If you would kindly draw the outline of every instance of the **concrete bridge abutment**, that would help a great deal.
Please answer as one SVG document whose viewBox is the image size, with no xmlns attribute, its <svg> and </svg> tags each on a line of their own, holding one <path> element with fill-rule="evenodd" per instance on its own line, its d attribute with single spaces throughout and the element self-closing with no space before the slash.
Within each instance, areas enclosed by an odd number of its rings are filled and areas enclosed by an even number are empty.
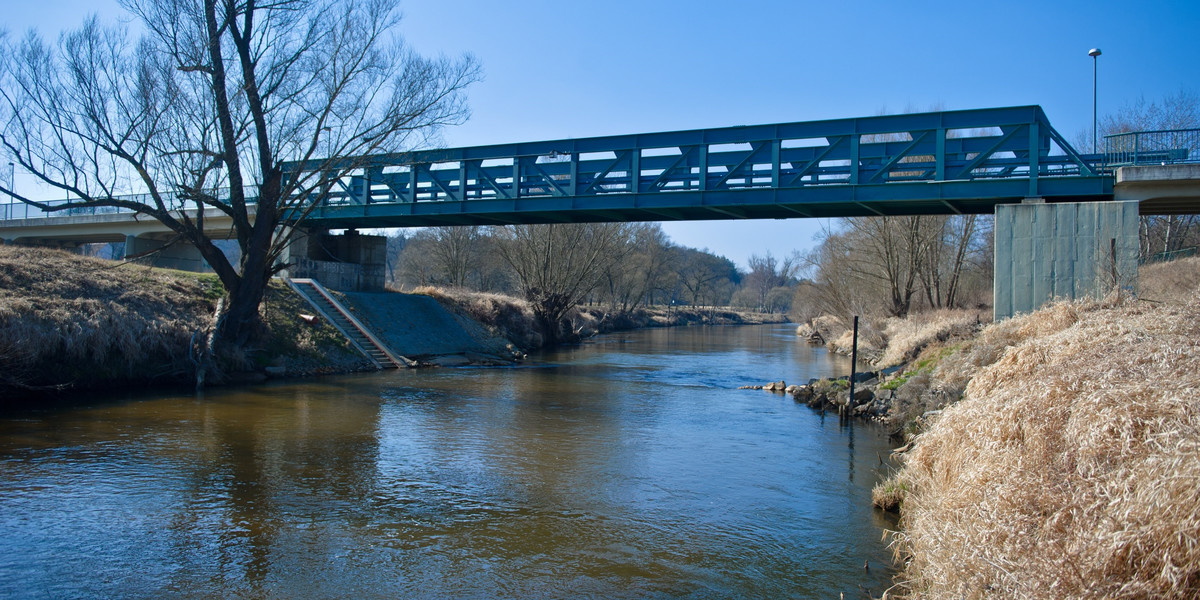
<svg viewBox="0 0 1200 600">
<path fill-rule="evenodd" d="M 290 266 L 282 274 L 292 278 L 314 278 L 328 288 L 345 291 L 383 291 L 386 279 L 387 237 L 380 235 L 364 235 L 354 230 L 346 230 L 344 234 L 336 235 L 326 230 L 314 229 L 298 230 L 281 259 Z"/>
<path fill-rule="evenodd" d="M 1032 198 L 1020 204 L 997 205 L 995 210 L 994 293 L 994 316 L 997 321 L 1019 314 L 1030 312 L 1055 299 L 1103 298 L 1117 287 L 1129 293 L 1137 293 L 1138 226 L 1139 206 L 1137 201 L 1123 202 L 1049 203 Z"/>
</svg>

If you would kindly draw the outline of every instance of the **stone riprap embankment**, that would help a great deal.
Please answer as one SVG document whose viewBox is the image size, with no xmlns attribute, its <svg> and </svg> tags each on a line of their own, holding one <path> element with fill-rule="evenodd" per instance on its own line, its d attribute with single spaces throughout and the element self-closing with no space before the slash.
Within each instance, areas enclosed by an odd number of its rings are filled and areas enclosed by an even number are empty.
<svg viewBox="0 0 1200 600">
<path fill-rule="evenodd" d="M 896 367 L 880 371 L 857 373 L 854 377 L 854 392 L 851 398 L 849 377 L 811 379 L 805 384 L 789 384 L 781 380 L 759 385 L 745 385 L 738 389 L 762 390 L 791 396 L 796 401 L 817 410 L 828 411 L 884 422 L 890 414 L 895 388 L 888 383 L 900 369 Z"/>
</svg>

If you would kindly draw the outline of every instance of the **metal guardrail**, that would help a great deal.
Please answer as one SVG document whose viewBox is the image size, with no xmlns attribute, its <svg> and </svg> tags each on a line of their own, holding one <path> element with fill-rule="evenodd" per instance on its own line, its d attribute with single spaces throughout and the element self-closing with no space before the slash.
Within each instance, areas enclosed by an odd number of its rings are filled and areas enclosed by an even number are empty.
<svg viewBox="0 0 1200 600">
<path fill-rule="evenodd" d="M 1139 260 L 1139 264 L 1146 264 L 1164 262 L 1169 262 L 1178 259 L 1196 256 L 1200 250 L 1200 246 L 1191 246 L 1172 251 L 1158 252 L 1145 257 Z"/>
<path fill-rule="evenodd" d="M 1105 148 L 1104 159 L 1106 167 L 1112 167 L 1138 165 L 1161 165 L 1200 162 L 1200 129 L 1178 129 L 1174 130 L 1159 130 L 1119 133 L 1105 136 Z"/>
<path fill-rule="evenodd" d="M 62 200 L 44 200 L 39 202 L 56 207 L 66 207 L 54 210 L 44 210 L 26 203 L 12 200 L 0 204 L 0 221 L 88 215 L 131 214 L 138 211 L 121 207 L 109 206 L 90 206 L 76 205 L 81 201 L 77 199 L 66 199 Z M 123 200 L 147 204 L 153 206 L 154 202 L 151 194 L 129 194 L 114 197 Z M 195 209 L 195 203 L 188 201 L 177 200 L 167 206 L 169 210 L 180 210 Z M 257 202 L 257 186 L 245 186 L 245 193 L 249 203 Z M 213 193 L 219 197 L 229 198 L 229 188 L 220 188 Z"/>
</svg>

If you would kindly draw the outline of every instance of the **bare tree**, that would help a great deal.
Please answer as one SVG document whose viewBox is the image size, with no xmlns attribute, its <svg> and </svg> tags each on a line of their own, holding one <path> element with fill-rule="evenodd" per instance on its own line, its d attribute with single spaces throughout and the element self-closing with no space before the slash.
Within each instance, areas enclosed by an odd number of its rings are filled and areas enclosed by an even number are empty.
<svg viewBox="0 0 1200 600">
<path fill-rule="evenodd" d="M 278 262 L 297 225 L 337 180 L 363 166 L 350 157 L 420 145 L 441 126 L 462 121 L 467 115 L 463 91 L 480 73 L 474 58 L 427 60 L 410 51 L 394 33 L 399 20 L 396 0 L 121 0 L 147 34 L 134 41 L 127 26 L 102 26 L 95 16 L 51 46 L 32 32 L 18 42 L 4 44 L 0 61 L 0 143 L 13 160 L 44 183 L 78 197 L 73 207 L 113 207 L 156 218 L 185 242 L 195 245 L 223 283 L 228 300 L 217 338 L 236 347 L 253 340 L 262 332 L 258 309 L 269 278 L 286 266 Z M 237 265 L 227 259 L 206 230 L 205 208 L 228 216 L 241 253 Z M 67 208 L 15 194 L 17 198 L 48 212 Z M 308 161 L 314 168 L 292 173 L 283 170 L 286 161 Z"/>
<path fill-rule="evenodd" d="M 706 251 L 689 248 L 679 248 L 677 262 L 679 266 L 679 283 L 686 292 L 690 304 L 724 305 L 729 303 L 733 291 L 734 281 L 738 276 L 736 266 L 726 258 L 718 256 Z"/>
<path fill-rule="evenodd" d="M 976 234 L 978 217 L 974 215 L 927 216 L 929 236 L 925 238 L 926 249 L 923 254 L 923 261 L 919 267 L 919 276 L 929 306 L 933 308 L 957 307 L 964 272 L 970 265 L 970 260 L 976 249 L 979 239 Z"/>
<path fill-rule="evenodd" d="M 1124 104 L 1114 113 L 1103 117 L 1100 126 L 1101 136 L 1130 132 L 1200 128 L 1200 94 L 1193 90 L 1182 88 L 1156 101 L 1148 100 L 1143 96 Z M 1193 247 L 1200 243 L 1200 215 L 1145 215 L 1140 218 L 1140 259 L 1151 259 L 1157 256 L 1167 256 L 1182 249 Z"/>
<path fill-rule="evenodd" d="M 801 258 L 798 254 L 794 254 L 782 260 L 777 259 L 768 251 L 764 255 L 752 254 L 747 261 L 751 271 L 743 277 L 742 282 L 743 289 L 749 290 L 749 298 L 753 299 L 756 307 L 760 310 L 772 312 L 768 298 L 774 289 L 786 286 L 795 275 L 801 266 Z"/>
<path fill-rule="evenodd" d="M 589 224 L 517 225 L 497 229 L 497 234 L 502 240 L 498 251 L 516 274 L 521 292 L 532 304 L 548 346 L 558 342 L 564 317 L 595 289 L 606 270 L 623 259 L 630 246 L 630 225 L 621 223 L 593 223 Z"/>
<path fill-rule="evenodd" d="M 435 267 L 443 277 L 441 283 L 457 287 L 467 287 L 468 278 L 478 269 L 479 253 L 482 237 L 482 226 L 444 226 L 427 229 L 417 235 L 429 240 L 428 251 Z"/>
<path fill-rule="evenodd" d="M 627 252 L 624 260 L 614 263 L 605 271 L 603 284 L 605 293 L 613 307 L 622 311 L 634 310 L 645 303 L 649 303 L 656 294 L 669 292 L 678 281 L 677 256 L 672 250 L 671 242 L 658 223 L 639 223 L 630 225 L 632 247 Z"/>
<path fill-rule="evenodd" d="M 1166 94 L 1160 101 L 1146 100 L 1145 95 L 1124 104 L 1114 113 L 1103 117 L 1100 126 L 1101 136 L 1128 132 L 1195 128 L 1200 127 L 1200 94 L 1193 90 L 1182 88 L 1175 92 Z"/>
</svg>

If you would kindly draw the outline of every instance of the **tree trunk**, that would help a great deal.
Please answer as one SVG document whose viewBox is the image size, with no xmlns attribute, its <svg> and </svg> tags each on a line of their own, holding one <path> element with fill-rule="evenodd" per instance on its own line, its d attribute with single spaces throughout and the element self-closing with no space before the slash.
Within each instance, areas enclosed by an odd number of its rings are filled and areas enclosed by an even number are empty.
<svg viewBox="0 0 1200 600">
<path fill-rule="evenodd" d="M 266 333 L 266 327 L 261 318 L 259 309 L 269 281 L 260 274 L 256 276 L 243 276 L 236 291 L 229 291 L 227 310 L 219 326 L 216 338 L 218 347 L 230 350 L 244 346 L 248 343 L 262 339 Z"/>
</svg>

